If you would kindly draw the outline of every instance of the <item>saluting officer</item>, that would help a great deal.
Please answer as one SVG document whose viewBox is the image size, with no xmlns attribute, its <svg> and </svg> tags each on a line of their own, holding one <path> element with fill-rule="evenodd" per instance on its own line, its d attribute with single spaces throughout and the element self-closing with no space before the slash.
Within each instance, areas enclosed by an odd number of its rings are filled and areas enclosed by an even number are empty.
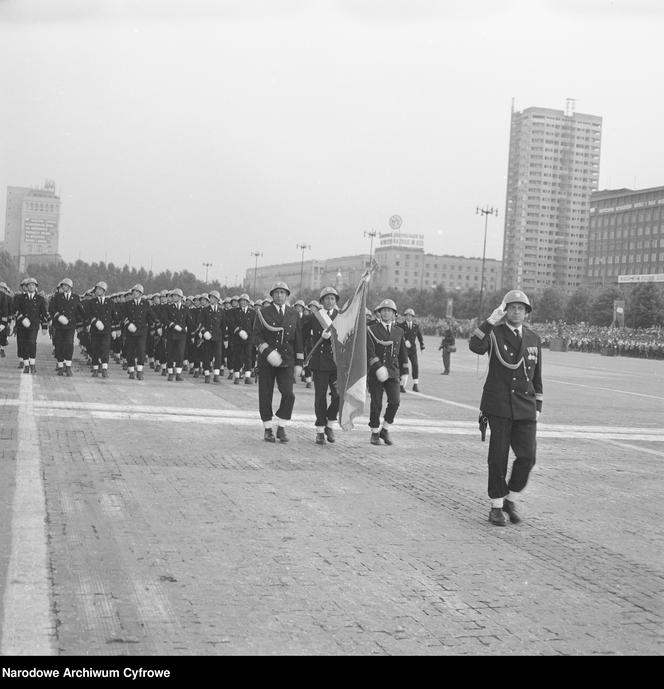
<svg viewBox="0 0 664 689">
<path fill-rule="evenodd" d="M 369 324 L 367 329 L 368 387 L 371 399 L 369 424 L 371 431 L 370 443 L 379 446 L 381 438 L 387 446 L 393 444 L 389 434 L 389 429 L 393 422 L 400 403 L 400 385 L 405 384 L 408 368 L 408 356 L 402 329 L 395 322 L 397 307 L 393 300 L 385 299 L 374 310 L 379 319 Z M 381 428 L 380 420 L 383 392 L 387 394 L 387 404 Z"/>
<path fill-rule="evenodd" d="M 420 351 L 424 351 L 425 347 L 422 334 L 419 325 L 414 321 L 415 313 L 412 308 L 407 308 L 404 312 L 405 321 L 399 325 L 404 330 L 404 343 L 406 347 L 408 358 L 410 362 L 410 371 L 413 381 L 413 392 L 419 392 L 419 369 L 418 360 L 417 343 L 419 341 Z M 406 380 L 400 387 L 400 391 L 406 393 L 407 377 Z"/>
<path fill-rule="evenodd" d="M 148 302 L 143 299 L 144 289 L 141 284 L 135 284 L 130 291 L 130 299 L 124 303 L 123 320 L 125 340 L 125 350 L 127 361 L 127 367 L 129 379 L 144 380 L 143 372 L 146 350 L 146 342 L 148 326 L 156 320 L 153 312 Z"/>
<path fill-rule="evenodd" d="M 24 280 L 25 292 L 16 296 L 13 306 L 16 317 L 16 325 L 17 345 L 23 357 L 23 374 L 36 374 L 36 341 L 40 325 L 44 333 L 48 327 L 48 314 L 46 302 L 43 296 L 37 293 L 38 282 L 35 278 L 29 277 Z"/>
<path fill-rule="evenodd" d="M 58 285 L 58 291 L 54 294 L 49 303 L 48 309 L 53 329 L 53 340 L 57 365 L 57 375 L 72 377 L 72 363 L 74 344 L 74 335 L 76 327 L 81 327 L 85 318 L 78 294 L 72 294 L 73 283 L 71 279 L 65 277 Z"/>
<path fill-rule="evenodd" d="M 252 384 L 251 376 L 252 368 L 253 330 L 256 313 L 253 308 L 249 308 L 251 300 L 248 294 L 244 293 L 238 297 L 238 308 L 232 310 L 232 320 L 230 326 L 231 331 L 229 335 L 231 340 L 232 361 L 231 366 L 234 372 L 234 384 L 240 384 L 241 371 L 244 371 L 244 384 Z"/>
<path fill-rule="evenodd" d="M 320 294 L 321 305 L 316 302 L 310 302 L 309 307 L 311 313 L 303 318 L 304 330 L 304 341 L 308 337 L 314 346 L 322 338 L 320 345 L 314 350 L 310 357 L 309 368 L 312 373 L 314 388 L 314 403 L 316 434 L 315 444 L 323 445 L 327 442 L 335 443 L 334 428 L 338 414 L 340 401 L 337 382 L 337 367 L 334 360 L 329 326 L 324 328 L 320 321 L 312 311 L 321 307 L 320 316 L 324 321 L 331 323 L 338 315 L 337 305 L 339 297 L 337 290 L 332 286 L 323 288 Z M 329 389 L 330 403 L 326 403 Z"/>
<path fill-rule="evenodd" d="M 291 418 L 295 397 L 293 390 L 294 375 L 300 376 L 304 356 L 301 323 L 296 311 L 285 302 L 291 291 L 284 282 L 275 282 L 270 291 L 273 302 L 256 313 L 253 331 L 255 344 L 258 350 L 259 410 L 264 427 L 264 440 L 268 442 L 276 442 L 272 427 L 273 412 L 272 405 L 275 380 L 281 395 L 280 405 L 276 413 L 277 421 L 277 438 L 282 442 L 288 442 L 285 428 Z"/>
<path fill-rule="evenodd" d="M 526 314 L 532 311 L 527 295 L 521 290 L 512 290 L 506 294 L 501 304 L 474 332 L 469 341 L 470 350 L 478 354 L 489 353 L 490 361 L 480 406 L 481 412 L 486 416 L 491 431 L 488 455 L 488 494 L 491 501 L 489 520 L 493 525 L 506 526 L 504 510 L 513 524 L 521 521 L 515 502 L 517 495 L 526 485 L 536 458 L 536 429 L 543 402 L 541 343 L 539 336 L 523 324 Z M 507 482 L 508 461 L 510 446 L 515 455 L 510 478 Z"/>
<path fill-rule="evenodd" d="M 100 366 L 102 378 L 108 378 L 108 370 L 112 333 L 119 329 L 121 319 L 118 310 L 112 300 L 106 296 L 108 289 L 107 283 L 99 280 L 94 287 L 94 297 L 86 302 L 85 307 L 87 324 L 90 328 L 90 340 L 92 363 L 92 377 L 98 378 Z"/>
</svg>

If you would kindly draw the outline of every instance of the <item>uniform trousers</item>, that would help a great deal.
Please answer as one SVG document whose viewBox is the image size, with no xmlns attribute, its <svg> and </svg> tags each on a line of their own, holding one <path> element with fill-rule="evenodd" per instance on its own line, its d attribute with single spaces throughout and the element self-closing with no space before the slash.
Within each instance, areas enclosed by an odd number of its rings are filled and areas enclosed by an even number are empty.
<svg viewBox="0 0 664 689">
<path fill-rule="evenodd" d="M 26 359 L 36 358 L 36 344 L 38 329 L 34 329 L 26 330 L 22 328 L 17 333 L 17 349 L 19 358 Z"/>
<path fill-rule="evenodd" d="M 110 352 L 111 336 L 110 332 L 104 332 L 101 334 L 96 334 L 91 332 L 90 338 L 91 354 L 93 365 L 108 364 Z"/>
<path fill-rule="evenodd" d="M 407 349 L 408 357 L 410 361 L 410 370 L 411 376 L 413 380 L 417 380 L 419 378 L 419 374 L 418 355 L 416 345 L 412 344 L 410 348 Z"/>
<path fill-rule="evenodd" d="M 252 367 L 252 344 L 250 340 L 235 340 L 233 343 L 231 368 L 236 372 L 240 371 L 243 367 L 245 372 L 250 371 Z"/>
<path fill-rule="evenodd" d="M 295 398 L 293 391 L 293 382 L 294 370 L 293 366 L 274 367 L 270 366 L 261 366 L 259 370 L 258 384 L 259 400 L 259 411 L 262 421 L 270 421 L 273 417 L 272 405 L 275 380 L 281 395 L 281 402 L 276 414 L 279 419 L 290 420 L 294 404 Z"/>
<path fill-rule="evenodd" d="M 146 340 L 147 334 L 136 336 L 126 336 L 124 348 L 125 354 L 129 367 L 133 367 L 135 362 L 138 365 L 142 366 L 145 360 L 146 344 Z"/>
<path fill-rule="evenodd" d="M 450 373 L 451 354 L 448 348 L 444 347 L 442 352 L 442 356 L 444 371 Z"/>
<path fill-rule="evenodd" d="M 55 351 L 56 362 L 71 361 L 73 357 L 74 343 L 74 329 L 55 329 L 53 335 L 53 340 Z"/>
<path fill-rule="evenodd" d="M 519 492 L 526 486 L 531 469 L 535 465 L 536 451 L 536 432 L 537 424 L 535 420 L 515 420 L 486 414 L 491 432 L 488 457 L 488 494 L 491 499 L 504 498 L 510 491 Z M 515 455 L 510 478 L 507 483 L 508 458 L 510 446 Z"/>
<path fill-rule="evenodd" d="M 211 370 L 214 361 L 214 369 L 220 369 L 223 365 L 223 358 L 222 354 L 223 344 L 222 340 L 208 340 L 202 345 L 203 353 L 203 367 L 205 371 Z"/>
<path fill-rule="evenodd" d="M 397 411 L 400 404 L 400 380 L 391 378 L 382 383 L 375 378 L 375 373 L 369 376 L 368 386 L 371 400 L 370 405 L 370 413 L 369 428 L 376 429 L 380 427 L 380 416 L 382 408 L 383 392 L 387 395 L 387 404 L 384 416 L 385 422 L 389 424 L 393 423 Z"/>
<path fill-rule="evenodd" d="M 333 421 L 337 420 L 340 402 L 337 381 L 337 370 L 313 370 L 313 378 L 315 393 L 314 406 L 316 418 L 316 427 L 324 427 L 328 421 Z M 327 394 L 329 388 L 331 398 L 329 407 L 327 403 Z"/>
<path fill-rule="evenodd" d="M 167 363 L 169 367 L 173 366 L 177 368 L 182 368 L 187 340 L 185 339 L 177 339 L 169 338 L 167 348 L 168 346 L 167 357 Z"/>
</svg>

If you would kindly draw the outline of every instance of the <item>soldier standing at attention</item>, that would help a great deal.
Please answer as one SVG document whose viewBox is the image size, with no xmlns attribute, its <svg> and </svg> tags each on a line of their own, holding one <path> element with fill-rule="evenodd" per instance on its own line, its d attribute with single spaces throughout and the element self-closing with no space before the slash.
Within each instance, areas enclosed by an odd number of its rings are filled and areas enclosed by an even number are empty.
<svg viewBox="0 0 664 689">
<path fill-rule="evenodd" d="M 384 299 L 375 310 L 379 319 L 369 324 L 367 330 L 367 354 L 368 358 L 367 383 L 371 399 L 369 424 L 371 431 L 370 443 L 379 446 L 381 438 L 387 446 L 393 444 L 389 434 L 389 429 L 393 422 L 400 403 L 400 384 L 405 384 L 408 371 L 408 356 L 402 330 L 395 322 L 397 307 L 392 299 Z M 380 421 L 383 393 L 387 394 L 387 404 L 381 428 Z"/>
<path fill-rule="evenodd" d="M 294 377 L 301 374 L 303 359 L 303 342 L 300 318 L 294 308 L 287 305 L 286 300 L 291 293 L 285 282 L 275 282 L 270 291 L 273 302 L 256 313 L 253 329 L 254 341 L 258 351 L 258 367 L 259 411 L 264 427 L 264 441 L 275 443 L 272 425 L 273 414 L 272 407 L 275 380 L 281 395 L 281 402 L 276 414 L 278 426 L 276 436 L 283 443 L 288 442 L 285 428 L 291 418 L 295 399 L 293 388 Z"/>
<path fill-rule="evenodd" d="M 481 412 L 486 416 L 491 431 L 488 456 L 488 494 L 491 501 L 489 520 L 493 525 L 506 526 L 504 512 L 508 513 L 511 523 L 518 524 L 521 520 L 516 508 L 516 498 L 526 485 L 536 457 L 536 430 L 543 403 L 541 344 L 539 336 L 523 324 L 527 314 L 532 310 L 527 295 L 520 290 L 512 290 L 506 294 L 501 304 L 474 332 L 469 341 L 469 349 L 477 354 L 490 354 L 489 368 L 480 405 Z M 508 461 L 510 446 L 516 455 L 510 477 L 507 482 Z"/>
<path fill-rule="evenodd" d="M 444 375 L 450 375 L 451 353 L 456 351 L 455 338 L 452 328 L 448 321 L 444 321 L 442 328 L 442 340 L 438 350 L 442 350 L 443 370 L 440 374 Z"/>
<path fill-rule="evenodd" d="M 419 392 L 419 372 L 417 346 L 417 342 L 419 342 L 420 350 L 424 351 L 425 347 L 422 334 L 418 324 L 413 320 L 416 312 L 411 308 L 407 308 L 404 312 L 405 322 L 400 325 L 404 333 L 404 341 L 410 363 L 410 371 L 413 381 L 413 392 Z M 407 377 L 406 380 L 400 387 L 400 392 L 405 393 L 406 391 Z"/>
<path fill-rule="evenodd" d="M 46 332 L 48 325 L 48 313 L 45 299 L 37 291 L 38 283 L 36 279 L 29 277 L 24 280 L 25 291 L 15 297 L 13 308 L 16 318 L 17 347 L 23 359 L 23 374 L 36 374 L 36 342 L 40 324 L 43 331 Z"/>
</svg>

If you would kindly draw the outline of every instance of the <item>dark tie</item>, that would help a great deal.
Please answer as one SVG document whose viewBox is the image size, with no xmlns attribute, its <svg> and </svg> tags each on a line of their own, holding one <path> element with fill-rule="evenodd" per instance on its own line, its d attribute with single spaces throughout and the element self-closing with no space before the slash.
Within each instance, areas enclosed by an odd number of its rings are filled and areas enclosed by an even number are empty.
<svg viewBox="0 0 664 689">
<path fill-rule="evenodd" d="M 521 338 L 520 331 L 517 329 L 516 328 L 513 332 L 517 341 L 517 344 L 520 348 L 521 342 Z"/>
<path fill-rule="evenodd" d="M 278 317 L 279 321 L 282 321 L 283 319 L 284 313 L 282 309 L 284 308 L 281 306 L 279 306 L 278 309 Z"/>
</svg>

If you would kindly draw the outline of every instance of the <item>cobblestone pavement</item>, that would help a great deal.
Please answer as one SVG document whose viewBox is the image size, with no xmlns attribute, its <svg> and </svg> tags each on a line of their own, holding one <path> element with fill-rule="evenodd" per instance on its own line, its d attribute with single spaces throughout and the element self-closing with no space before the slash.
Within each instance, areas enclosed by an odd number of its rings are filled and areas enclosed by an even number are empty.
<svg viewBox="0 0 664 689">
<path fill-rule="evenodd" d="M 337 444 L 313 445 L 313 392 L 299 383 L 290 443 L 265 444 L 257 415 L 257 386 L 209 385 L 188 375 L 184 383 L 171 383 L 147 369 L 145 382 L 132 381 L 113 363 L 109 380 L 92 379 L 80 360 L 71 379 L 55 376 L 46 340 L 41 340 L 37 376 L 23 376 L 15 369 L 12 348 L 1 362 L 0 570 L 5 653 L 16 582 L 6 577 L 19 544 L 11 529 L 14 482 L 21 455 L 19 435 L 25 390 L 30 389 L 45 502 L 46 573 L 50 586 L 50 618 L 42 626 L 55 655 L 360 654 L 661 654 L 663 641 L 664 533 L 659 522 L 663 498 L 662 362 L 609 359 L 589 354 L 544 352 L 545 401 L 536 466 L 522 501 L 524 523 L 496 529 L 487 522 L 486 450 L 477 430 L 477 407 L 486 366 L 460 344 L 449 376 L 441 377 L 435 338 L 428 338 L 419 381 L 424 394 L 404 394 L 391 446 L 371 447 L 364 418 L 352 433 L 337 432 Z"/>
</svg>

